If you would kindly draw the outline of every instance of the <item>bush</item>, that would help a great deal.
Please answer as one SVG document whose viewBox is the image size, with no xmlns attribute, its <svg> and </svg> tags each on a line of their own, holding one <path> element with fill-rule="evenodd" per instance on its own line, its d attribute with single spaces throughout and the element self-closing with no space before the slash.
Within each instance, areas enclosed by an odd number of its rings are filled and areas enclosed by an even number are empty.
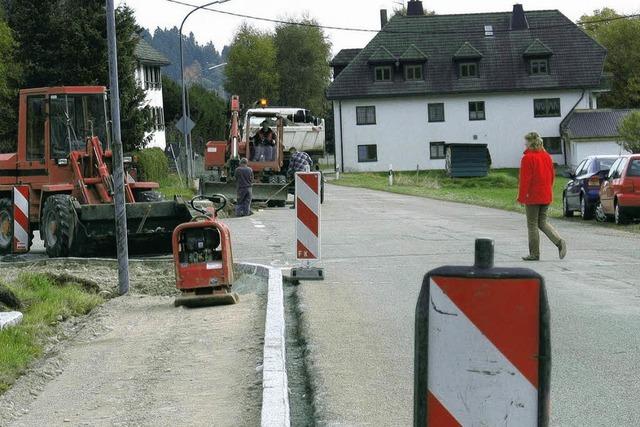
<svg viewBox="0 0 640 427">
<path fill-rule="evenodd" d="M 140 174 L 139 178 L 148 181 L 158 182 L 164 179 L 166 179 L 169 173 L 169 164 L 165 153 L 158 147 L 141 150 L 135 154 L 138 158 L 139 174 Z"/>
</svg>

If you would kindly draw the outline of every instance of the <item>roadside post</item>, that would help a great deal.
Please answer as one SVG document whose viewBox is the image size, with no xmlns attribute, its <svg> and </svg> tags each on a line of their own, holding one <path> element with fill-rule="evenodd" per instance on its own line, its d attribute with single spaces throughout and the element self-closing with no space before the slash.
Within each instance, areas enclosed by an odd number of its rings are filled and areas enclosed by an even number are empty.
<svg viewBox="0 0 640 427">
<path fill-rule="evenodd" d="M 477 239 L 475 243 L 475 266 L 443 266 L 430 271 L 425 275 L 416 308 L 415 327 L 414 382 L 414 426 L 442 427 L 476 425 L 515 425 L 525 427 L 547 427 L 549 419 L 549 392 L 551 361 L 549 322 L 549 309 L 543 277 L 531 270 L 522 268 L 493 268 L 494 243 L 489 239 Z"/>
<path fill-rule="evenodd" d="M 124 183 L 125 179 L 123 161 L 123 151 L 121 135 L 120 100 L 118 73 L 115 14 L 113 0 L 106 0 L 106 11 L 110 91 L 110 100 L 112 119 L 112 127 L 113 143 L 112 147 L 113 161 L 114 202 L 116 239 L 118 266 L 119 295 L 123 295 L 129 292 L 129 269 L 126 207 Z"/>
<path fill-rule="evenodd" d="M 312 267 L 312 264 L 318 262 L 321 256 L 320 215 L 320 200 L 321 172 L 296 172 L 295 177 L 295 197 L 296 219 L 296 259 L 302 263 L 302 267 L 296 267 L 291 270 L 291 278 L 299 280 L 324 280 L 323 268 Z"/>
<path fill-rule="evenodd" d="M 389 167 L 389 171 L 388 176 L 389 186 L 393 186 L 394 176 L 392 166 L 392 164 L 390 164 Z"/>
</svg>

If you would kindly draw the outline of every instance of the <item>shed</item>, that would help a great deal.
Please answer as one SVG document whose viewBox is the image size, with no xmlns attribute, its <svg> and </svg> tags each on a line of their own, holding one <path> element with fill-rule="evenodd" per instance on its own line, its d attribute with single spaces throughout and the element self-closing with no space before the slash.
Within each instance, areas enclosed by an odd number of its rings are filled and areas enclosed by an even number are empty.
<svg viewBox="0 0 640 427">
<path fill-rule="evenodd" d="M 491 160 L 487 144 L 465 143 L 451 143 L 445 145 L 446 159 L 445 169 L 448 176 L 453 177 L 482 177 L 487 176 L 491 164 Z"/>
<path fill-rule="evenodd" d="M 561 123 L 561 132 L 566 143 L 565 150 L 567 157 L 566 164 L 574 168 L 586 157 L 594 155 L 619 155 L 628 153 L 617 143 L 620 138 L 618 128 L 623 119 L 636 110 L 632 109 L 596 109 L 586 110 L 576 109 Z"/>
</svg>

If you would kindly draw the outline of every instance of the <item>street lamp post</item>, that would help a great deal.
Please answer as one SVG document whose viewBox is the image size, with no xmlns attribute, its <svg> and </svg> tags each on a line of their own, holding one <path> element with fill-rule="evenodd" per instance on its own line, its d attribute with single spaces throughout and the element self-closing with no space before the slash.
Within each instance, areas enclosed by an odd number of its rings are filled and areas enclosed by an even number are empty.
<svg viewBox="0 0 640 427">
<path fill-rule="evenodd" d="M 183 47 L 182 32 L 184 24 L 190 15 L 199 10 L 208 6 L 227 2 L 230 0 L 215 0 L 217 1 L 210 2 L 197 7 L 190 11 L 184 18 L 180 26 L 179 33 L 180 42 L 179 46 L 180 52 L 180 71 L 182 95 L 182 117 L 184 144 L 187 156 L 187 172 L 188 180 L 193 179 L 192 156 L 189 133 L 187 130 L 187 119 L 186 96 L 186 89 L 184 73 L 184 66 Z"/>
<path fill-rule="evenodd" d="M 221 63 L 208 67 L 208 70 L 211 70 L 216 69 L 223 66 L 227 65 L 227 62 L 222 62 L 224 63 Z"/>
</svg>

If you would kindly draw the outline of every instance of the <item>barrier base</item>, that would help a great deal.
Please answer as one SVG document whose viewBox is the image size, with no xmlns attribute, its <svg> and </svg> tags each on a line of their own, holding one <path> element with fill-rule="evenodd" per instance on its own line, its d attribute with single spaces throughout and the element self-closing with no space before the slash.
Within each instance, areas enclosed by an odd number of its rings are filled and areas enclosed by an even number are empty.
<svg viewBox="0 0 640 427">
<path fill-rule="evenodd" d="M 290 278 L 296 280 L 324 280 L 324 274 L 322 268 L 315 268 L 311 267 L 307 268 L 302 267 L 298 268 L 291 268 L 291 274 Z"/>
</svg>

